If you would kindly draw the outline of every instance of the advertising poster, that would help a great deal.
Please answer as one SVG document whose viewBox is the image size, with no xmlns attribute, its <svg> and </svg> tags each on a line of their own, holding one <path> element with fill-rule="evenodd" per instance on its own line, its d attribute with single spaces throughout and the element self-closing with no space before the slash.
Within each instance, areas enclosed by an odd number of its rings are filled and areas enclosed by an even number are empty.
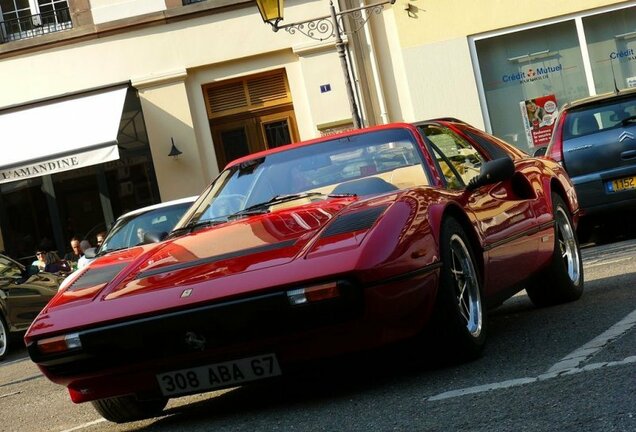
<svg viewBox="0 0 636 432">
<path fill-rule="evenodd" d="M 530 148 L 547 145 L 549 143 L 557 114 L 557 107 L 556 98 L 553 94 L 528 100 L 520 102 L 520 107 L 524 125 L 527 141 Z"/>
</svg>

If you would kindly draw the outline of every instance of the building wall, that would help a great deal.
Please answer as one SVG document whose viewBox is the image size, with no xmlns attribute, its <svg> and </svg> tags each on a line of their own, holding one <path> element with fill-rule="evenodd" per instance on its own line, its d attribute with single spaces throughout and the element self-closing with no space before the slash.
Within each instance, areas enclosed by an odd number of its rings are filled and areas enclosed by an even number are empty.
<svg viewBox="0 0 636 432">
<path fill-rule="evenodd" d="M 76 0 L 70 2 L 77 26 L 71 30 L 0 45 L 0 109 L 30 102 L 129 81 L 138 89 L 143 110 L 161 197 L 163 201 L 199 193 L 219 171 L 201 87 L 206 84 L 276 69 L 285 69 L 292 97 L 301 140 L 319 136 L 320 129 L 351 122 L 351 114 L 339 59 L 332 41 L 314 41 L 299 33 L 275 32 L 261 20 L 254 3 L 243 0 L 211 0 L 183 7 L 180 0 Z M 349 39 L 357 54 L 352 58 L 359 85 L 373 87 L 362 91 L 372 98 L 361 106 L 371 114 L 365 117 L 371 124 L 392 121 L 413 121 L 442 116 L 457 117 L 487 129 L 471 44 L 475 37 L 509 31 L 519 26 L 547 23 L 576 13 L 621 5 L 636 5 L 636 1 L 588 0 L 535 1 L 531 4 L 514 0 L 398 0 L 394 5 L 385 5 L 382 14 L 373 14 L 366 26 Z M 285 23 L 299 22 L 328 14 L 328 0 L 288 0 L 285 5 Z M 172 139 L 183 153 L 176 161 L 168 156 Z M 340 0 L 344 8 L 353 8 L 374 1 Z M 330 84 L 331 91 L 321 92 L 320 86 Z"/>
<path fill-rule="evenodd" d="M 52 48 L 0 59 L 0 74 L 5 78 L 0 83 L 0 108 L 130 80 L 139 89 L 162 201 L 199 193 L 218 172 L 201 88 L 203 84 L 285 67 L 290 84 L 301 140 L 318 136 L 317 125 L 351 119 L 339 61 L 332 43 L 314 44 L 304 36 L 272 31 L 261 19 L 255 5 L 207 15 L 114 33 Z M 93 18 L 97 21 L 117 19 L 124 10 L 131 14 L 139 11 L 127 8 L 131 2 L 93 1 Z M 314 17 L 318 7 L 328 7 L 324 1 L 297 1 L 286 6 L 286 20 L 301 20 Z M 183 153 L 176 162 L 168 157 L 171 136 Z M 331 84 L 332 91 L 321 95 L 319 86 L 327 83 Z M 150 8 L 152 2 L 144 2 Z"/>
<path fill-rule="evenodd" d="M 165 0 L 90 0 L 91 9 L 94 22 L 96 24 L 123 19 L 148 13 L 164 10 L 166 6 Z"/>
<path fill-rule="evenodd" d="M 465 37 L 476 34 L 534 22 L 601 7 L 630 2 L 613 0 L 536 0 L 532 2 L 517 0 L 415 0 L 411 1 L 399 0 L 396 5 L 410 4 L 410 12 L 405 10 L 395 14 L 401 44 L 404 48 L 427 44 L 432 44 L 446 40 Z"/>
<path fill-rule="evenodd" d="M 486 128 L 470 51 L 469 37 L 485 33 L 501 31 L 525 24 L 544 22 L 578 12 L 609 6 L 634 3 L 626 1 L 596 0 L 566 0 L 554 1 L 540 0 L 529 3 L 516 0 L 435 0 L 431 1 L 415 0 L 411 1 L 399 0 L 393 7 L 397 35 L 403 59 L 402 64 L 397 66 L 396 74 L 403 74 L 411 96 L 411 110 L 403 106 L 404 120 L 413 121 L 442 116 L 451 116 L 463 119 L 481 128 Z M 401 98 L 402 103 L 407 102 L 406 98 Z"/>
</svg>

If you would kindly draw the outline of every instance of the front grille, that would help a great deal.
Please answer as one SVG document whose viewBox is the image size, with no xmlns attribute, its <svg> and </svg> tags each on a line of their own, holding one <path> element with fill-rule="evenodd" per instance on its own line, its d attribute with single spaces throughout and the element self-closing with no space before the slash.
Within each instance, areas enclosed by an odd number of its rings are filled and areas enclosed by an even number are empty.
<svg viewBox="0 0 636 432">
<path fill-rule="evenodd" d="M 169 313 L 97 328 L 80 332 L 83 353 L 53 357 L 42 356 L 32 347 L 30 351 L 31 358 L 58 376 L 74 375 L 147 360 L 170 357 L 197 351 L 212 352 L 238 344 L 280 337 L 296 332 L 334 324 L 358 317 L 362 311 L 361 291 L 350 283 L 339 282 L 341 297 L 321 302 L 291 307 L 284 291 Z M 205 341 L 203 347 L 199 344 L 201 340 Z"/>
</svg>

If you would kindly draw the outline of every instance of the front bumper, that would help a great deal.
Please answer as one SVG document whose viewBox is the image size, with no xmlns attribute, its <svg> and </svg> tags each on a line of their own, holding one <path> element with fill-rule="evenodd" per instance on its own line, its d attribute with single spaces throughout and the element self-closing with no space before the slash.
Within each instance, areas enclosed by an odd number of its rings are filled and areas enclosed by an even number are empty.
<svg viewBox="0 0 636 432">
<path fill-rule="evenodd" d="M 146 317 L 79 331 L 82 349 L 55 355 L 42 355 L 33 342 L 28 346 L 29 354 L 50 380 L 68 387 L 74 403 L 133 393 L 139 396 L 154 397 L 160 395 L 156 377 L 158 373 L 213 363 L 268 352 L 275 352 L 283 367 L 289 363 L 375 347 L 416 334 L 426 323 L 434 302 L 438 277 L 438 266 L 403 279 L 384 284 L 363 287 L 346 280 L 338 281 L 341 295 L 337 298 L 311 304 L 291 306 L 285 291 L 277 292 Z"/>
</svg>

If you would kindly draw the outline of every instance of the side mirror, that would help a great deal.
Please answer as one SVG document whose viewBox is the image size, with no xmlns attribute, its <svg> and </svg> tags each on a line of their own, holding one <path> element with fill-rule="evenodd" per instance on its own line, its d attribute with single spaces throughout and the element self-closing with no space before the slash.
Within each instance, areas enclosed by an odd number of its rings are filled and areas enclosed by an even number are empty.
<svg viewBox="0 0 636 432">
<path fill-rule="evenodd" d="M 547 151 L 547 146 L 545 146 L 536 149 L 533 154 L 534 157 L 540 157 L 545 156 L 545 155 Z"/>
<path fill-rule="evenodd" d="M 472 191 L 484 185 L 491 184 L 509 179 L 513 176 L 515 171 L 514 162 L 508 157 L 488 161 L 482 164 L 479 175 L 471 179 L 467 186 L 467 190 Z"/>
<path fill-rule="evenodd" d="M 89 248 L 84 251 L 84 256 L 85 254 L 86 258 L 91 259 L 95 258 L 97 253 L 97 249 L 96 247 L 92 247 L 90 248 Z"/>
</svg>

